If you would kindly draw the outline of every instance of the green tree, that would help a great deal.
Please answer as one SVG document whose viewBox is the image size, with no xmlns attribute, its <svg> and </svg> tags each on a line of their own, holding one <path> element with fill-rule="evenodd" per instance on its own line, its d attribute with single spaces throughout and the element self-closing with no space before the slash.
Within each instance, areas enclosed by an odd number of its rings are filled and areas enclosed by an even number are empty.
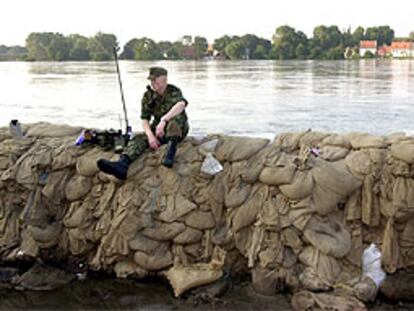
<svg viewBox="0 0 414 311">
<path fill-rule="evenodd" d="M 43 32 L 41 33 L 30 33 L 26 40 L 26 46 L 28 53 L 27 59 L 33 61 L 42 61 L 49 60 L 48 48 L 52 39 L 54 34 L 49 32 Z"/>
<path fill-rule="evenodd" d="M 134 38 L 134 39 L 129 40 L 124 46 L 122 53 L 120 54 L 120 58 L 122 59 L 126 59 L 131 60 L 135 59 L 135 48 L 137 44 L 138 40 L 139 39 Z"/>
<path fill-rule="evenodd" d="M 414 41 L 414 31 L 411 31 L 409 35 L 409 39 L 412 41 Z"/>
<path fill-rule="evenodd" d="M 117 40 L 115 35 L 98 32 L 95 36 L 89 39 L 88 44 L 88 48 L 90 56 L 93 61 L 105 61 L 112 60 L 114 56 L 113 55 L 113 46 L 118 50 L 118 45 Z"/>
<path fill-rule="evenodd" d="M 365 39 L 365 31 L 363 27 L 360 26 L 356 28 L 352 34 L 353 45 L 355 46 L 359 46 L 359 43 L 360 41 Z"/>
<path fill-rule="evenodd" d="M 161 41 L 157 43 L 160 50 L 160 52 L 163 58 L 168 59 L 170 54 L 173 47 L 173 44 L 169 41 Z"/>
<path fill-rule="evenodd" d="M 192 45 L 194 47 L 195 59 L 202 59 L 203 57 L 206 53 L 208 47 L 208 43 L 206 38 L 202 37 L 196 36 Z"/>
<path fill-rule="evenodd" d="M 177 41 L 175 42 L 174 42 L 171 49 L 169 50 L 168 55 L 168 59 L 174 60 L 178 60 L 183 59 L 183 52 L 185 47 L 184 46 L 181 41 Z"/>
<path fill-rule="evenodd" d="M 366 38 L 369 40 L 376 40 L 379 47 L 380 46 L 384 44 L 389 45 L 392 43 L 392 42 L 394 38 L 395 34 L 394 30 L 389 27 L 391 26 L 381 26 L 377 27 L 371 27 L 367 28 L 366 34 Z"/>
<path fill-rule="evenodd" d="M 232 39 L 230 36 L 226 35 L 214 40 L 213 47 L 216 51 L 217 50 L 219 54 L 224 56 L 227 57 L 227 55 L 225 52 L 225 50 L 226 46 L 230 44 L 232 40 Z"/>
<path fill-rule="evenodd" d="M 135 59 L 138 60 L 158 60 L 163 58 L 160 50 L 158 46 L 154 40 L 144 37 L 145 38 L 138 39 L 135 45 Z"/>
<path fill-rule="evenodd" d="M 306 35 L 302 32 L 296 32 L 295 29 L 287 25 L 285 25 L 277 28 L 272 38 L 273 42 L 272 54 L 272 58 L 279 59 L 294 59 L 299 58 L 303 59 L 307 57 L 308 51 L 308 41 Z"/>
<path fill-rule="evenodd" d="M 245 58 L 246 54 L 246 50 L 244 46 L 241 44 L 240 40 L 236 40 L 234 41 L 233 41 L 225 47 L 225 53 L 230 59 L 235 60 L 241 59 Z"/>
<path fill-rule="evenodd" d="M 79 61 L 83 61 L 90 60 L 90 56 L 88 48 L 88 43 L 89 39 L 83 36 L 76 34 L 71 34 L 68 39 L 70 47 L 69 54 L 69 59 L 72 60 Z"/>
<path fill-rule="evenodd" d="M 344 50 L 342 33 L 340 31 L 337 26 L 332 26 L 328 27 L 321 25 L 314 28 L 313 35 L 311 42 L 311 57 L 318 59 L 343 59 L 343 54 Z"/>
<path fill-rule="evenodd" d="M 262 44 L 258 44 L 255 49 L 253 53 L 252 54 L 252 59 L 268 59 L 269 57 L 269 53 L 270 49 L 266 47 L 266 46 Z"/>
<path fill-rule="evenodd" d="M 68 39 L 61 34 L 57 33 L 51 35 L 51 39 L 47 48 L 48 59 L 50 60 L 57 61 L 65 61 L 69 59 L 70 43 Z"/>
</svg>

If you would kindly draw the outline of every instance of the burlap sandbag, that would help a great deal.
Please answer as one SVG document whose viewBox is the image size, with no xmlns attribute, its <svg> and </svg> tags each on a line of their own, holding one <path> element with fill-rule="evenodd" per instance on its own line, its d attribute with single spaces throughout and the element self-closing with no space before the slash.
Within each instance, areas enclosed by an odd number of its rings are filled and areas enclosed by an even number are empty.
<svg viewBox="0 0 414 311">
<path fill-rule="evenodd" d="M 315 182 L 315 185 L 312 199 L 315 207 L 320 215 L 326 215 L 335 210 L 338 203 L 343 199 L 350 195 L 361 186 L 360 181 L 349 172 L 346 167 L 341 161 L 332 163 L 321 160 L 316 162 L 316 164 L 312 171 L 313 178 Z"/>
<path fill-rule="evenodd" d="M 35 157 L 31 155 L 27 154 L 23 155 L 14 166 L 17 168 L 15 177 L 17 182 L 22 185 L 26 186 L 27 188 L 31 189 L 36 182 L 37 184 L 38 177 L 36 173 L 35 161 Z"/>
<path fill-rule="evenodd" d="M 348 138 L 343 135 L 335 134 L 330 134 L 329 136 L 325 137 L 322 141 L 320 145 L 323 146 L 333 146 L 349 149 L 351 148 L 351 145 Z"/>
<path fill-rule="evenodd" d="M 319 145 L 319 144 L 330 134 L 321 132 L 313 131 L 308 131 L 300 138 L 299 142 L 299 146 L 301 147 L 304 146 L 306 147 Z"/>
<path fill-rule="evenodd" d="M 129 259 L 128 259 L 116 263 L 114 267 L 114 273 L 115 271 L 117 277 L 120 278 L 126 278 L 130 276 L 133 276 L 134 278 L 138 278 L 140 279 L 145 277 L 148 275 L 148 271 L 140 267 L 133 261 Z"/>
<path fill-rule="evenodd" d="M 167 244 L 162 244 L 160 247 L 156 248 L 153 252 L 149 254 L 139 251 L 135 252 L 134 257 L 134 261 L 141 267 L 150 271 L 159 270 L 163 269 L 173 264 L 173 259 L 172 254 L 170 250 L 170 246 Z"/>
<path fill-rule="evenodd" d="M 353 291 L 356 297 L 360 300 L 366 302 L 375 301 L 376 295 L 377 297 L 378 288 L 374 281 L 369 277 L 365 277 L 361 280 L 354 286 Z"/>
<path fill-rule="evenodd" d="M 307 240 L 316 248 L 325 254 L 338 258 L 341 258 L 347 255 L 351 248 L 351 235 L 339 221 L 331 217 L 331 218 L 324 220 L 314 215 L 309 221 L 303 233 Z"/>
<path fill-rule="evenodd" d="M 147 237 L 154 240 L 162 241 L 166 241 L 171 240 L 180 233 L 184 231 L 186 227 L 184 224 L 176 222 L 170 223 L 168 223 L 154 222 L 154 226 L 149 228 L 145 228 L 142 233 Z"/>
<path fill-rule="evenodd" d="M 407 142 L 399 143 L 391 145 L 391 155 L 401 160 L 410 164 L 414 164 L 414 142 L 410 141 Z"/>
<path fill-rule="evenodd" d="M 40 243 L 45 247 L 51 247 L 57 244 L 61 231 L 61 224 L 57 222 L 56 222 L 42 228 L 34 226 L 28 226 L 28 230 L 31 234 L 33 238 L 36 242 Z"/>
<path fill-rule="evenodd" d="M 324 279 L 326 279 L 329 283 L 334 284 L 336 279 L 339 275 L 341 271 L 339 264 L 336 259 L 330 256 L 324 254 L 320 251 L 312 246 L 307 246 L 309 247 L 305 247 L 299 255 L 299 260 L 304 264 L 314 269 L 314 271 Z"/>
<path fill-rule="evenodd" d="M 135 235 L 135 237 L 128 242 L 130 248 L 135 251 L 140 251 L 149 254 L 153 252 L 167 242 L 162 242 L 150 239 L 146 237 L 140 232 Z"/>
<path fill-rule="evenodd" d="M 94 148 L 82 156 L 77 159 L 76 166 L 77 173 L 81 175 L 89 177 L 94 175 L 99 172 L 99 168 L 97 166 L 96 162 L 100 159 L 105 159 L 109 160 L 113 157 L 113 153 L 109 152 L 105 152 L 98 148 Z M 116 161 L 117 157 L 112 160 Z"/>
<path fill-rule="evenodd" d="M 183 293 L 189 289 L 203 285 L 209 284 L 219 279 L 223 274 L 222 270 L 214 268 L 209 264 L 205 264 L 201 263 L 187 266 L 174 266 L 165 274 L 170 283 L 173 287 L 175 296 L 178 297 Z"/>
<path fill-rule="evenodd" d="M 399 264 L 400 256 L 400 249 L 398 243 L 398 236 L 395 229 L 394 220 L 391 216 L 388 220 L 384 233 L 383 239 L 383 243 L 381 248 L 382 252 L 381 257 L 382 265 L 385 271 L 389 273 L 394 273 L 397 269 Z"/>
<path fill-rule="evenodd" d="M 219 279 L 223 274 L 222 268 L 226 259 L 226 252 L 222 249 L 216 246 L 213 251 L 210 263 L 203 263 L 188 265 L 187 266 L 177 265 L 173 267 L 165 273 L 165 275 L 174 289 L 175 296 L 178 297 L 188 289 L 207 284 L 209 284 Z"/>
<path fill-rule="evenodd" d="M 270 185 L 275 185 L 290 184 L 293 180 L 296 169 L 296 166 L 292 165 L 287 165 L 289 166 L 279 167 L 264 167 L 259 177 L 259 181 L 265 184 Z"/>
<path fill-rule="evenodd" d="M 238 207 L 244 203 L 245 203 L 247 199 L 251 192 L 252 187 L 249 185 L 245 185 L 241 184 L 239 187 L 234 187 L 230 189 L 230 191 L 225 194 L 224 203 L 225 207 L 228 208 L 234 208 Z"/>
<path fill-rule="evenodd" d="M 165 210 L 158 215 L 158 219 L 159 219 L 165 222 L 169 222 L 170 223 L 175 221 L 181 217 L 196 209 L 196 205 L 185 198 L 180 194 L 176 194 L 178 195 L 174 197 L 172 197 L 172 200 L 167 200 L 167 205 Z"/>
<path fill-rule="evenodd" d="M 269 139 L 255 138 L 243 137 L 239 137 L 223 136 L 221 140 L 219 145 L 216 150 L 216 156 L 219 161 L 226 161 L 233 162 L 237 161 L 246 160 L 258 152 L 262 149 L 269 143 Z"/>
<path fill-rule="evenodd" d="M 373 175 L 367 175 L 364 179 L 361 195 L 361 205 L 362 209 L 361 218 L 364 223 L 370 226 L 378 226 L 380 222 L 380 213 L 379 198 L 375 191 L 375 181 Z"/>
<path fill-rule="evenodd" d="M 279 188 L 282 193 L 287 197 L 294 200 L 299 200 L 304 198 L 310 195 L 313 191 L 314 183 L 313 177 L 310 171 L 296 171 L 294 178 L 292 183 L 288 184 L 280 185 Z"/>
<path fill-rule="evenodd" d="M 393 216 L 397 217 L 401 217 L 403 212 L 407 209 L 414 213 L 414 179 L 410 178 L 400 177 L 396 177 L 394 182 L 392 202 L 395 210 L 395 214 Z"/>
<path fill-rule="evenodd" d="M 52 124 L 44 122 L 39 123 L 35 124 L 28 129 L 26 136 L 47 137 L 54 137 L 75 136 L 81 134 L 82 128 L 80 127 L 75 127 L 66 125 L 62 125 Z"/>
<path fill-rule="evenodd" d="M 215 225 L 215 221 L 211 213 L 209 212 L 205 212 L 197 210 L 193 211 L 186 216 L 185 221 L 186 225 L 195 229 L 204 230 L 213 228 Z"/>
<path fill-rule="evenodd" d="M 385 137 L 386 141 L 387 144 L 390 145 L 398 143 L 409 140 L 413 140 L 409 137 L 407 137 L 407 133 L 403 132 L 396 132 L 391 134 L 390 134 Z"/>
<path fill-rule="evenodd" d="M 278 135 L 277 136 L 272 144 L 278 146 L 283 150 L 290 153 L 296 150 L 300 147 L 299 145 L 301 137 L 305 134 L 307 133 L 305 132 L 301 132 L 303 133 L 282 133 Z"/>
<path fill-rule="evenodd" d="M 315 272 L 312 267 L 307 267 L 299 276 L 299 280 L 304 289 L 312 291 L 328 291 L 332 289 L 332 284 L 330 283 Z"/>
<path fill-rule="evenodd" d="M 241 177 L 244 182 L 251 184 L 255 183 L 258 179 L 265 162 L 266 162 L 267 156 L 272 149 L 274 147 L 271 145 L 267 145 L 267 146 L 248 159 L 244 168 L 241 173 Z"/>
<path fill-rule="evenodd" d="M 352 173 L 354 175 L 358 177 L 363 178 L 363 177 L 371 172 L 371 160 L 368 151 L 360 151 L 352 152 L 345 158 L 345 162 L 347 166 Z"/>
<path fill-rule="evenodd" d="M 200 241 L 203 235 L 202 231 L 188 227 L 184 230 L 184 231 L 177 235 L 173 240 L 174 243 L 179 244 L 191 244 Z"/>
<path fill-rule="evenodd" d="M 77 176 L 72 177 L 66 185 L 65 190 L 66 198 L 70 201 L 74 201 L 79 199 L 86 195 L 91 189 L 92 187 L 92 182 L 90 178 L 87 178 L 79 175 L 75 175 Z"/>
<path fill-rule="evenodd" d="M 385 148 L 386 146 L 384 137 L 370 135 L 366 133 L 351 133 L 346 135 L 350 142 L 353 149 L 375 148 Z"/>
<path fill-rule="evenodd" d="M 11 163 L 10 158 L 7 156 L 0 156 L 0 171 L 7 169 Z"/>
<path fill-rule="evenodd" d="M 264 202 L 267 196 L 268 192 L 268 187 L 262 187 L 254 193 L 250 200 L 238 208 L 232 220 L 232 228 L 233 232 L 237 232 L 243 228 L 250 225 L 255 221 L 258 214 L 261 209 Z"/>
<path fill-rule="evenodd" d="M 348 155 L 349 151 L 349 149 L 341 147 L 335 146 L 325 146 L 321 148 L 320 153 L 321 158 L 326 160 L 329 161 L 336 161 L 344 158 Z"/>
</svg>

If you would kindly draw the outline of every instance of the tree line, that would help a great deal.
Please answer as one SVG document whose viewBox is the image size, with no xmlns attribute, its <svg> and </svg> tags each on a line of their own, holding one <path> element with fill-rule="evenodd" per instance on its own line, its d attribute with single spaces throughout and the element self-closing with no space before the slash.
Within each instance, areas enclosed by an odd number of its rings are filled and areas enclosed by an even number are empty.
<svg viewBox="0 0 414 311">
<path fill-rule="evenodd" d="M 329 26 L 321 25 L 314 28 L 312 37 L 308 38 L 305 33 L 287 25 L 278 27 L 270 40 L 251 34 L 240 36 L 231 36 L 225 35 L 214 40 L 213 51 L 209 50 L 207 39 L 200 36 L 184 36 L 179 40 L 174 42 L 166 41 L 157 42 L 147 37 L 130 39 L 120 52 L 116 35 L 99 32 L 91 37 L 86 37 L 76 34 L 65 36 L 59 33 L 45 32 L 32 33 L 26 38 L 26 47 L 10 47 L 0 46 L 0 61 L 4 55 L 18 55 L 17 59 L 32 61 L 105 61 L 113 59 L 113 46 L 119 51 L 121 59 L 134 60 L 198 60 L 208 57 L 236 60 L 245 59 L 276 59 L 280 60 L 295 59 L 343 59 L 345 48 L 358 48 L 360 40 L 376 40 L 379 46 L 385 44 L 389 45 L 393 40 L 403 39 L 414 41 L 414 32 L 410 32 L 410 38 L 395 38 L 395 31 L 389 26 L 367 27 L 369 28 L 358 27 L 354 30 L 349 29 L 342 31 L 336 26 Z"/>
</svg>

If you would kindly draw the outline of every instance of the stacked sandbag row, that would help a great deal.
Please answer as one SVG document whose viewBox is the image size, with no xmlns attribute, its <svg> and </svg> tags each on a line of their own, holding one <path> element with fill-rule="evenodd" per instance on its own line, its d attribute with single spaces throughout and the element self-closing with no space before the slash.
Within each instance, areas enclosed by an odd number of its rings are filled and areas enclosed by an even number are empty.
<svg viewBox="0 0 414 311">
<path fill-rule="evenodd" d="M 381 248 L 383 267 L 388 274 L 413 265 L 414 257 L 413 244 L 414 181 L 413 177 L 414 139 L 403 134 L 378 137 L 360 133 L 342 135 L 314 132 L 279 134 L 272 143 L 265 139 L 215 135 L 199 140 L 190 137 L 180 145 L 173 169 L 164 168 L 160 163 L 165 147 L 155 152 L 147 152 L 132 164 L 124 183 L 97 171 L 96 160 L 100 158 L 117 159 L 117 155 L 92 147 L 74 147 L 73 142 L 80 129 L 35 123 L 27 128 L 25 140 L 11 140 L 5 131 L 0 131 L 0 247 L 4 259 L 12 259 L 23 255 L 35 257 L 47 250 L 60 258 L 75 256 L 83 258 L 91 269 L 114 270 L 120 278 L 130 275 L 142 277 L 150 273 L 170 272 L 167 276 L 173 285 L 178 287 L 179 267 L 186 267 L 185 274 L 193 276 L 193 284 L 200 285 L 218 278 L 222 274 L 207 270 L 221 269 L 222 265 L 198 266 L 211 262 L 216 253 L 225 254 L 224 265 L 236 272 L 251 272 L 253 285 L 257 291 L 270 295 L 286 288 L 294 290 L 328 291 L 342 283 L 347 288 L 362 288 L 358 280 L 361 276 L 362 252 L 373 241 Z M 203 174 L 200 169 L 205 158 L 203 146 L 216 138 L 219 142 L 211 151 L 225 169 L 216 175 Z M 372 299 L 372 295 L 355 291 L 357 297 L 364 300 Z"/>
</svg>

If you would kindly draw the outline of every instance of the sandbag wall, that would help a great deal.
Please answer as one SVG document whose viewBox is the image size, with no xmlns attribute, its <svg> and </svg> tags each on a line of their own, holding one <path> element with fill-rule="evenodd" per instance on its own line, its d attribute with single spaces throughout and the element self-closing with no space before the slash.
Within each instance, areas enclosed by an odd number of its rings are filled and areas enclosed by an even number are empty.
<svg viewBox="0 0 414 311">
<path fill-rule="evenodd" d="M 120 277 L 129 276 L 143 277 L 151 273 L 162 273 L 174 266 L 183 266 L 210 261 L 215 250 L 225 251 L 225 267 L 235 272 L 251 273 L 254 288 L 261 293 L 272 294 L 283 288 L 321 290 L 352 282 L 361 276 L 361 259 L 363 250 L 374 241 L 381 248 L 383 269 L 388 273 L 414 265 L 414 181 L 413 177 L 414 139 L 402 133 L 381 137 L 360 133 L 341 135 L 316 132 L 286 133 L 278 135 L 274 140 L 217 135 L 201 139 L 189 138 L 180 145 L 173 170 L 160 165 L 165 146 L 154 152 L 147 152 L 131 165 L 126 182 L 121 182 L 98 171 L 96 160 L 100 158 L 117 159 L 118 155 L 95 147 L 76 147 L 72 145 L 81 129 L 40 123 L 25 127 L 26 139 L 12 140 L 6 128 L 0 129 L 0 248 L 2 261 L 12 261 L 21 256 L 37 257 L 45 254 L 59 260 L 75 257 L 81 258 L 91 269 L 113 271 Z M 213 177 L 199 171 L 205 156 L 201 151 L 203 144 L 214 139 L 219 139 L 213 154 L 225 169 Z"/>
</svg>

